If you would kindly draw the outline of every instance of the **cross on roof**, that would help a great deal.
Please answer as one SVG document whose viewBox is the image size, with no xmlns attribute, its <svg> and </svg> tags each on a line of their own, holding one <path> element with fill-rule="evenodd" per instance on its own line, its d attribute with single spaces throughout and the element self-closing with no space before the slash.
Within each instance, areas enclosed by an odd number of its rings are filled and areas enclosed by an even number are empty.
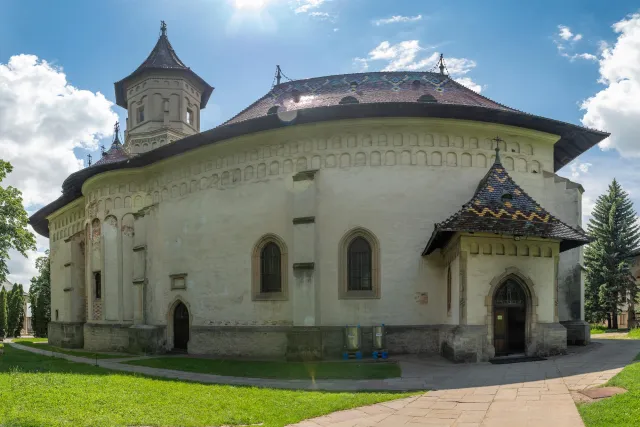
<svg viewBox="0 0 640 427">
<path fill-rule="evenodd" d="M 117 135 L 118 135 L 119 131 L 119 123 L 120 122 L 116 121 L 114 127 L 114 134 Z"/>
<path fill-rule="evenodd" d="M 165 21 L 161 21 L 161 32 L 162 36 L 166 36 L 167 25 L 166 25 Z"/>
</svg>

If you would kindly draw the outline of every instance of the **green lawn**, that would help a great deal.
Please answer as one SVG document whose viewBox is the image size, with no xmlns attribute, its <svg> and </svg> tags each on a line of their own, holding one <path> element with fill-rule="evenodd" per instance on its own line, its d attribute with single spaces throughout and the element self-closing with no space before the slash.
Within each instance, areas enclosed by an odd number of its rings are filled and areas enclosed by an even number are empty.
<svg viewBox="0 0 640 427">
<path fill-rule="evenodd" d="M 26 342 L 39 342 L 46 343 L 48 342 L 48 338 L 13 338 L 12 341 L 17 343 Z"/>
<path fill-rule="evenodd" d="M 314 362 L 310 363 L 296 362 L 224 360 L 184 357 L 160 357 L 128 362 L 128 364 L 158 368 L 239 377 L 291 379 L 381 379 L 398 377 L 402 374 L 399 364 L 384 362 L 377 363 L 348 361 L 336 362 Z"/>
<path fill-rule="evenodd" d="M 207 426 L 261 424 L 265 427 L 278 427 L 335 411 L 405 397 L 411 394 L 377 393 L 328 393 L 278 390 L 212 385 L 176 381 L 115 372 L 92 366 L 25 352 L 6 346 L 5 353 L 0 359 L 0 416 L 2 425 L 20 427 L 53 426 L 85 427 L 102 426 Z"/>
<path fill-rule="evenodd" d="M 579 405 L 578 409 L 582 417 L 586 427 L 599 427 L 620 426 L 637 427 L 640 423 L 640 363 L 635 362 L 629 365 L 607 383 L 606 386 L 614 386 L 621 387 L 629 391 L 626 393 L 602 400 L 597 402 Z M 627 339 L 640 339 L 640 327 L 632 330 L 628 333 Z M 640 352 L 634 360 L 640 362 Z"/>
<path fill-rule="evenodd" d="M 48 340 L 45 338 L 26 338 L 22 339 L 13 339 L 17 344 L 49 351 L 75 356 L 96 359 L 106 359 L 127 357 L 127 355 L 119 355 L 96 353 L 87 351 L 62 348 L 46 344 Z"/>
</svg>

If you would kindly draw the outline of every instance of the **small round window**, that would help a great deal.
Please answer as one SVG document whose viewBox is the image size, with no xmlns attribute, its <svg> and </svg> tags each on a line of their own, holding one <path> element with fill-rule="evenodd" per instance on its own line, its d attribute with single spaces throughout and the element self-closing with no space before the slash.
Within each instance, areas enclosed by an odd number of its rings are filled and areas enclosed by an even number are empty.
<svg viewBox="0 0 640 427">
<path fill-rule="evenodd" d="M 276 114 L 278 113 L 279 107 L 277 106 L 273 106 L 267 111 L 267 115 L 271 115 Z"/>
<path fill-rule="evenodd" d="M 430 95 L 422 95 L 417 101 L 421 103 L 436 103 L 438 102 L 434 96 Z"/>
<path fill-rule="evenodd" d="M 339 103 L 340 105 L 349 104 L 358 104 L 359 102 L 355 97 L 351 96 L 347 96 L 347 97 L 342 98 L 340 102 Z"/>
</svg>

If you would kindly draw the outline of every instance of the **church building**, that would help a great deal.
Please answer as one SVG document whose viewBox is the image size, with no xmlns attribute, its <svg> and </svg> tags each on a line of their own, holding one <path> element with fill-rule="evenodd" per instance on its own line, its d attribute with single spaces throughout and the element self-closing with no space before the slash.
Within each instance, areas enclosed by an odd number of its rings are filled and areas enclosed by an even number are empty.
<svg viewBox="0 0 640 427">
<path fill-rule="evenodd" d="M 123 140 L 117 129 L 111 146 L 96 163 L 70 175 L 63 183 L 62 195 L 29 218 L 35 231 L 50 239 L 52 294 L 49 339 L 52 345 L 90 350 L 160 353 L 172 350 L 229 357 L 294 358 L 336 358 L 345 349 L 345 325 L 361 325 L 363 352 L 373 348 L 372 326 L 385 324 L 385 344 L 390 354 L 411 353 L 439 354 L 455 362 L 475 362 L 513 353 L 540 356 L 566 353 L 567 343 L 586 343 L 590 329 L 584 321 L 582 246 L 590 241 L 581 226 L 582 186 L 555 173 L 606 137 L 606 133 L 518 111 L 487 98 L 450 79 L 443 59 L 435 72 L 371 72 L 282 81 L 280 73 L 266 94 L 224 123 L 210 130 L 200 130 L 200 111 L 206 107 L 214 88 L 181 61 L 169 42 L 164 22 L 156 46 L 137 69 L 115 84 L 115 102 L 128 113 Z"/>
</svg>

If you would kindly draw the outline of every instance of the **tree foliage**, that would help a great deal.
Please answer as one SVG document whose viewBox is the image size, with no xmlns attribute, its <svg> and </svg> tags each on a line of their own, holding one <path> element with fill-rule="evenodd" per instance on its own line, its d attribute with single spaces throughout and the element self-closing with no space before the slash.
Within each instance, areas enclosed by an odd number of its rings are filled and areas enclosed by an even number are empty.
<svg viewBox="0 0 640 427">
<path fill-rule="evenodd" d="M 39 257 L 36 261 L 36 268 L 39 272 L 38 276 L 32 278 L 29 293 L 29 298 L 31 306 L 32 322 L 32 328 L 36 337 L 46 337 L 48 330 L 48 324 L 51 317 L 51 307 L 50 269 L 49 250 L 44 257 Z"/>
<path fill-rule="evenodd" d="M 636 213 L 627 193 L 614 178 L 606 193 L 598 197 L 588 227 L 588 232 L 593 241 L 585 248 L 584 256 L 586 271 L 585 307 L 586 317 L 589 322 L 598 323 L 605 319 L 609 319 L 609 327 L 617 328 L 617 316 L 621 305 L 627 303 L 635 303 L 638 294 L 635 282 L 630 270 L 630 256 L 640 242 L 640 229 L 636 221 Z"/>
<path fill-rule="evenodd" d="M 26 257 L 27 251 L 35 249 L 35 237 L 27 229 L 28 217 L 22 203 L 22 195 L 19 190 L 11 186 L 4 188 L 0 185 L 0 283 L 4 282 L 9 273 L 7 264 L 10 249 L 14 249 Z M 0 183 L 12 171 L 12 167 L 10 163 L 0 160 Z"/>
<path fill-rule="evenodd" d="M 4 287 L 0 287 L 0 338 L 4 338 L 7 334 L 7 328 L 8 330 L 7 321 L 7 293 Z"/>
<path fill-rule="evenodd" d="M 7 334 L 8 336 L 19 337 L 24 324 L 24 319 L 25 315 L 24 308 L 25 303 L 24 296 L 24 290 L 22 286 L 16 283 L 8 294 L 7 303 L 7 327 L 8 325 Z"/>
</svg>

